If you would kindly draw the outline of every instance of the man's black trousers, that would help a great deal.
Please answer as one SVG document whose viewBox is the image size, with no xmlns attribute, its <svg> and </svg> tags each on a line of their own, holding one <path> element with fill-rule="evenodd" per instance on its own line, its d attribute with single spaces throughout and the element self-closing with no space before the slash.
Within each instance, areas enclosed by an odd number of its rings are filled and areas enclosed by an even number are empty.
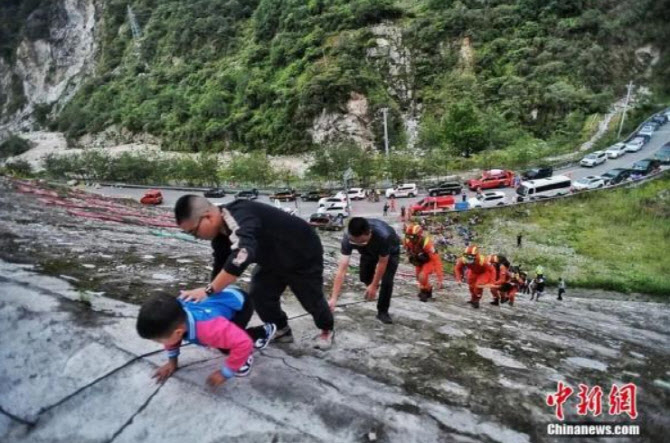
<svg viewBox="0 0 670 443">
<path fill-rule="evenodd" d="M 321 258 L 320 262 L 315 263 L 303 270 L 290 272 L 262 268 L 257 266 L 252 276 L 249 295 L 255 310 L 261 319 L 265 322 L 275 323 L 278 329 L 284 329 L 288 324 L 287 314 L 281 309 L 280 298 L 286 287 L 290 288 L 304 309 L 311 315 L 317 327 L 322 330 L 333 330 L 334 324 L 333 316 L 323 293 L 323 264 Z"/>
<path fill-rule="evenodd" d="M 377 306 L 378 313 L 388 313 L 390 305 L 394 282 L 395 275 L 399 264 L 399 255 L 390 255 L 387 267 L 381 281 Z M 367 285 L 372 283 L 378 261 L 378 257 L 373 257 L 366 255 L 361 255 L 359 276 L 361 281 Z"/>
</svg>

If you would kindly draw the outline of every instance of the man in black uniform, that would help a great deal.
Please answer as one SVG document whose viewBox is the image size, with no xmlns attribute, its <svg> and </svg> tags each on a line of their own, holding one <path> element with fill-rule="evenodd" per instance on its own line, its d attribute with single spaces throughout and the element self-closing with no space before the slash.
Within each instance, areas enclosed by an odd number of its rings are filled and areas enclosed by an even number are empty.
<svg viewBox="0 0 670 443">
<path fill-rule="evenodd" d="M 393 228 L 381 220 L 358 217 L 353 217 L 348 226 L 348 230 L 343 237 L 341 247 L 341 256 L 329 303 L 330 307 L 334 309 L 340 294 L 342 285 L 347 272 L 351 253 L 355 249 L 361 254 L 359 275 L 360 281 L 368 285 L 365 294 L 367 300 L 372 300 L 376 297 L 378 288 L 380 289 L 377 307 L 378 312 L 377 318 L 384 323 L 391 324 L 392 320 L 388 312 L 391 299 L 395 274 L 399 263 L 400 239 Z"/>
<path fill-rule="evenodd" d="M 206 287 L 182 292 L 181 299 L 199 301 L 211 294 L 219 292 L 236 280 L 250 264 L 257 263 L 252 275 L 249 296 L 255 309 L 262 321 L 276 324 L 278 330 L 274 340 L 281 343 L 293 342 L 293 336 L 285 313 L 280 307 L 280 297 L 288 285 L 305 310 L 312 315 L 316 326 L 323 332 L 316 338 L 315 347 L 326 350 L 332 345 L 334 320 L 323 293 L 323 248 L 319 237 L 307 222 L 269 205 L 245 200 L 238 200 L 220 207 L 211 204 L 206 198 L 193 195 L 184 195 L 175 204 L 176 221 L 180 228 L 195 237 L 212 241 L 214 261 L 211 283 Z"/>
</svg>

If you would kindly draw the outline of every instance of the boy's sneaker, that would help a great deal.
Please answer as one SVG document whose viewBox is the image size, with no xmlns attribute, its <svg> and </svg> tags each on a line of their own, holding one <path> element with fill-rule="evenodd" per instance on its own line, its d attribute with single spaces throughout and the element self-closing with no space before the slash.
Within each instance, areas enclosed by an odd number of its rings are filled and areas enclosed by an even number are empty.
<svg viewBox="0 0 670 443">
<path fill-rule="evenodd" d="M 253 364 L 253 355 L 250 355 L 246 362 L 241 366 L 235 375 L 237 377 L 245 377 L 249 375 Z"/>
<path fill-rule="evenodd" d="M 293 343 L 294 341 L 292 331 L 289 326 L 285 326 L 287 327 L 280 329 L 276 331 L 274 338 L 274 342 L 279 343 Z"/>
<path fill-rule="evenodd" d="M 321 334 L 316 337 L 314 343 L 314 348 L 322 350 L 326 350 L 331 349 L 334 336 L 334 330 L 327 331 L 329 330 L 322 330 Z"/>
<path fill-rule="evenodd" d="M 499 299 L 495 299 L 491 302 L 490 303 L 491 305 L 498 306 L 500 304 Z"/>
<path fill-rule="evenodd" d="M 255 341 L 254 346 L 255 350 L 262 350 L 266 348 L 270 342 L 274 337 L 277 331 L 276 325 L 272 323 L 265 323 L 264 327 L 266 334 L 265 338 L 260 338 Z"/>
</svg>

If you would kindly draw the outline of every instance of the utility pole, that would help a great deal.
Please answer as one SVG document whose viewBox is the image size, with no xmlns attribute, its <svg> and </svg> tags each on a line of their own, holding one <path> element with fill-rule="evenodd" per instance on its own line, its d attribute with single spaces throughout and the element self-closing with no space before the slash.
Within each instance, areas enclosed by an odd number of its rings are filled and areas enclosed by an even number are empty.
<svg viewBox="0 0 670 443">
<path fill-rule="evenodd" d="M 621 120 L 620 125 L 617 136 L 617 139 L 620 138 L 621 133 L 623 126 L 627 110 L 628 105 L 630 98 L 631 92 L 633 88 L 633 84 L 632 79 L 627 86 L 627 95 L 625 101 L 623 113 Z"/>
<path fill-rule="evenodd" d="M 385 150 L 385 154 L 388 158 L 389 154 L 388 133 L 387 118 L 388 108 L 382 108 L 383 117 L 384 121 L 384 138 Z"/>
</svg>

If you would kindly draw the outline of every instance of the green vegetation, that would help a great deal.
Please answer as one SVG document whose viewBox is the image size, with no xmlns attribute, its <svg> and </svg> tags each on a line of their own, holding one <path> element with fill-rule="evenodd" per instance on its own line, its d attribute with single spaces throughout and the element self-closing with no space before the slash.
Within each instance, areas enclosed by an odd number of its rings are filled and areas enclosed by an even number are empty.
<svg viewBox="0 0 670 443">
<path fill-rule="evenodd" d="M 19 155 L 29 150 L 31 147 L 30 143 L 26 140 L 16 135 L 12 135 L 0 144 L 0 159 L 3 159 L 14 156 Z"/>
<path fill-rule="evenodd" d="M 486 251 L 503 253 L 531 272 L 537 265 L 542 265 L 550 281 L 555 282 L 562 276 L 569 286 L 604 289 L 623 292 L 637 292 L 667 296 L 670 292 L 670 262 L 665 256 L 665 247 L 670 241 L 670 175 L 666 173 L 663 177 L 637 187 L 582 194 L 566 200 L 559 200 L 493 211 L 480 211 L 484 223 L 477 231 L 481 234 L 479 242 Z M 523 248 L 516 249 L 516 236 L 519 232 L 524 234 Z"/>
<path fill-rule="evenodd" d="M 289 184 L 296 179 L 291 174 L 280 168 L 273 168 L 267 156 L 261 152 L 255 152 L 248 154 L 236 154 L 223 164 L 216 155 L 204 153 L 195 156 L 177 155 L 172 158 L 161 157 L 157 158 L 147 153 L 126 152 L 117 156 L 109 154 L 102 150 L 88 150 L 81 154 L 59 155 L 49 155 L 44 160 L 45 175 L 50 178 L 73 178 L 97 181 L 114 181 L 152 185 L 170 185 L 179 184 L 191 186 L 219 186 L 222 182 L 227 184 L 263 186 L 277 182 Z"/>
<path fill-rule="evenodd" d="M 622 96 L 627 80 L 639 79 L 648 66 L 636 60 L 635 50 L 649 43 L 662 51 L 658 62 L 644 81 L 663 97 L 670 95 L 670 67 L 668 9 L 661 1 L 570 0 L 562 1 L 516 0 L 420 0 L 413 2 L 390 0 L 110 0 L 103 3 L 97 75 L 89 80 L 51 124 L 72 138 L 116 124 L 135 132 L 147 132 L 161 137 L 166 149 L 207 152 L 229 149 L 284 154 L 313 150 L 308 130 L 320 112 L 342 110 L 352 91 L 367 96 L 377 148 L 381 148 L 382 132 L 379 109 L 389 107 L 391 146 L 400 150 L 406 142 L 401 116 L 413 103 L 423 105 L 419 145 L 428 154 L 461 161 L 461 156 L 481 152 L 491 163 L 500 160 L 492 153 L 507 147 L 505 156 L 523 163 L 534 159 L 538 153 L 560 153 L 584 138 L 594 114 L 603 113 L 614 99 Z M 9 58 L 21 35 L 37 39 L 45 29 L 43 17 L 53 14 L 47 1 L 11 1 L 0 6 L 2 55 Z M 369 50 L 377 47 L 380 36 L 371 29 L 382 22 L 399 28 L 403 46 L 410 55 L 411 71 L 396 78 L 412 90 L 412 99 L 394 93 L 388 66 L 367 55 Z M 125 9 L 130 4 L 143 31 L 137 45 L 132 38 Z M 21 104 L 16 93 L 13 108 Z"/>
</svg>

